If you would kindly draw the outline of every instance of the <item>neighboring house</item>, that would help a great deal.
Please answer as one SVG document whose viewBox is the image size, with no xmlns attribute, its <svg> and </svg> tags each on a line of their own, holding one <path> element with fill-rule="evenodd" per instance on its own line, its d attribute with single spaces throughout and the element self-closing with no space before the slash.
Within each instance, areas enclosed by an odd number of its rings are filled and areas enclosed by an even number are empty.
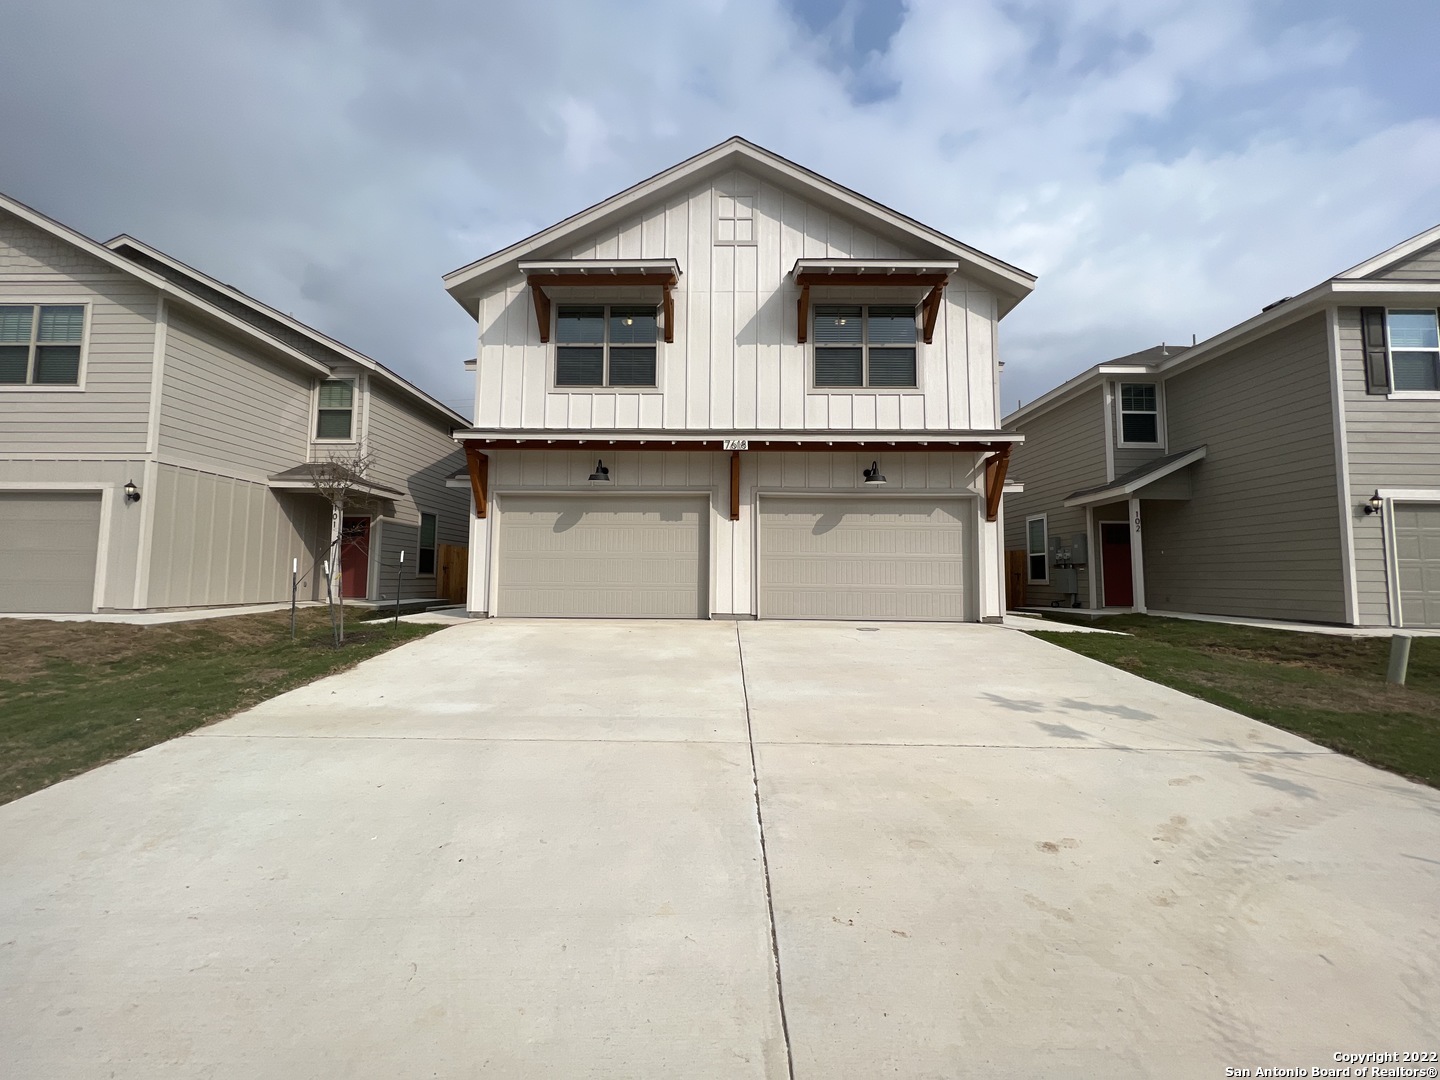
<svg viewBox="0 0 1440 1080">
<path fill-rule="evenodd" d="M 449 293 L 479 322 L 475 427 L 462 432 L 475 511 L 470 534 L 469 607 L 473 615 L 992 620 L 1002 616 L 1003 557 L 996 517 L 1009 449 L 1020 437 L 998 430 L 997 323 L 1033 288 L 1032 276 L 736 137 L 445 278 Z"/>
<path fill-rule="evenodd" d="M 1438 226 L 1190 348 L 1155 348 L 1096 366 L 1006 417 L 1004 427 L 1027 436 L 1010 470 L 1025 490 L 1006 501 L 1007 549 L 1025 552 L 1027 603 L 1205 613 L 1368 626 L 1440 627 L 1440 258 Z"/>
<path fill-rule="evenodd" d="M 110 612 L 283 601 L 291 596 L 292 565 L 299 568 L 302 598 L 324 597 L 319 567 L 335 529 L 344 529 L 343 592 L 352 597 L 394 598 L 399 548 L 410 550 L 402 596 L 434 597 L 437 546 L 466 543 L 468 502 L 444 481 L 464 461 L 450 435 L 468 421 L 374 361 L 129 237 L 97 243 L 12 200 L 0 196 L 0 612 Z M 334 523 L 328 505 L 313 490 L 306 466 L 364 445 L 375 464 L 359 487 L 367 502 Z"/>
</svg>

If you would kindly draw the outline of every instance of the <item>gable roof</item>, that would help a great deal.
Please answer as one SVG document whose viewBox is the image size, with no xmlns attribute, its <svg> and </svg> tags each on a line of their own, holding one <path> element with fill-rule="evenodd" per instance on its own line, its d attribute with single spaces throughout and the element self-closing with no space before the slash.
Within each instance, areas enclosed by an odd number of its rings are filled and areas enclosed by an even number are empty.
<svg viewBox="0 0 1440 1080">
<path fill-rule="evenodd" d="M 0 209 L 77 248 L 99 261 L 134 277 L 156 289 L 168 299 L 178 301 L 204 313 L 313 373 L 328 374 L 330 370 L 328 366 L 217 306 L 177 286 L 162 276 L 146 269 L 88 237 L 10 197 L 0 194 Z"/>
<path fill-rule="evenodd" d="M 104 247 L 142 265 L 146 259 L 158 265 L 154 271 L 189 293 L 234 313 L 248 324 L 281 339 L 294 334 L 298 339 L 293 344 L 324 364 L 328 356 L 339 356 L 371 372 L 456 426 L 468 426 L 469 420 L 374 359 L 285 314 L 145 243 L 124 233 L 104 243 Z"/>
<path fill-rule="evenodd" d="M 1391 298 L 1408 295 L 1428 294 L 1440 301 L 1440 282 L 1429 280 L 1372 280 L 1375 274 L 1440 241 L 1439 224 L 1296 295 L 1268 305 L 1258 313 L 1190 347 L 1170 346 L 1171 356 L 1148 361 L 1128 372 L 1121 367 L 1153 350 L 1137 353 L 1093 366 L 1004 417 L 1001 426 L 1008 428 L 1066 402 L 1099 382 L 1107 374 L 1143 373 L 1165 376 L 1175 370 L 1195 365 L 1321 311 L 1333 303 L 1360 305 L 1368 303 L 1385 304 Z"/>
<path fill-rule="evenodd" d="M 1205 444 L 1148 461 L 1116 477 L 1107 483 L 1075 491 L 1064 499 L 1064 506 L 1069 507 L 1096 504 L 1132 494 L 1155 482 L 1205 458 L 1207 451 Z"/>
<path fill-rule="evenodd" d="M 1033 289 L 1035 276 L 972 247 L 748 141 L 737 135 L 516 243 L 444 275 L 446 291 L 473 315 L 477 316 L 478 297 L 485 284 L 496 275 L 509 272 L 516 261 L 540 249 L 626 213 L 638 203 L 655 199 L 682 185 L 693 183 L 702 176 L 739 166 L 792 187 L 798 187 L 887 229 L 908 235 L 959 261 L 965 272 L 995 289 L 1000 299 L 1000 315 L 1005 314 Z"/>
</svg>

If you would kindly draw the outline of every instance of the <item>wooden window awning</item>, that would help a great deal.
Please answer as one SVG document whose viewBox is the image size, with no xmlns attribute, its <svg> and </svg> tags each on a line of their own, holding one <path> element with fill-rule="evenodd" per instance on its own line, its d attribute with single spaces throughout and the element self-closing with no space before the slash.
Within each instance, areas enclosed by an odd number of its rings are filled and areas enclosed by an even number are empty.
<svg viewBox="0 0 1440 1080">
<path fill-rule="evenodd" d="M 794 264 L 793 275 L 800 292 L 797 303 L 797 341 L 802 344 L 807 341 L 812 290 L 861 290 L 894 300 L 912 300 L 922 306 L 922 337 L 925 344 L 931 344 L 945 287 L 951 274 L 959 269 L 959 263 L 912 260 L 800 259 Z"/>
<path fill-rule="evenodd" d="M 680 272 L 678 262 L 673 259 L 656 260 L 571 260 L 544 262 L 523 262 L 518 265 L 531 291 L 542 344 L 550 341 L 552 301 L 573 297 L 601 302 L 613 300 L 653 300 L 663 308 L 664 339 L 668 344 L 674 341 L 674 303 L 672 291 L 678 283 Z"/>
</svg>

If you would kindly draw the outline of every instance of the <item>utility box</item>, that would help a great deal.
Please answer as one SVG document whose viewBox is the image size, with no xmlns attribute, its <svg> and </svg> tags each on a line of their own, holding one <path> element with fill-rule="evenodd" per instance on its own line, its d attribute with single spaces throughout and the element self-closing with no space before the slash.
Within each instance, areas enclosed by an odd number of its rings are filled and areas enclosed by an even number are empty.
<svg viewBox="0 0 1440 1080">
<path fill-rule="evenodd" d="M 1075 534 L 1070 539 L 1069 547 L 1070 557 L 1070 565 L 1074 567 L 1088 567 L 1088 538 L 1084 532 Z"/>
<path fill-rule="evenodd" d="M 1078 593 L 1078 571 L 1072 567 L 1065 568 L 1052 568 L 1050 576 L 1050 586 L 1061 593 L 1074 594 Z"/>
</svg>

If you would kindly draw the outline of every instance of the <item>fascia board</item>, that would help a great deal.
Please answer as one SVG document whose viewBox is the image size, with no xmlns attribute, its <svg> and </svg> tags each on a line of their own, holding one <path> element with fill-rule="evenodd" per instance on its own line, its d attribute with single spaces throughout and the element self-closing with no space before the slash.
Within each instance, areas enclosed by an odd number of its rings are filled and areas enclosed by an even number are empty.
<svg viewBox="0 0 1440 1080">
<path fill-rule="evenodd" d="M 149 285 L 166 297 L 193 308 L 259 342 L 312 372 L 329 375 L 329 367 L 247 324 L 226 312 L 179 288 L 163 278 L 146 270 L 101 244 L 7 196 L 0 195 L 0 208 L 80 249 L 95 258 Z"/>
<path fill-rule="evenodd" d="M 1031 418 L 1071 399 L 1098 384 L 1103 378 L 1101 370 L 1102 365 L 1096 365 L 1075 376 L 1044 394 L 1002 418 L 1002 426 L 1007 427 Z"/>
<path fill-rule="evenodd" d="M 1258 314 L 1196 345 L 1159 365 L 1157 370 L 1164 375 L 1169 375 L 1177 369 L 1187 369 L 1262 335 L 1287 326 L 1321 310 L 1332 297 L 1334 282 L 1327 281 L 1269 311 Z"/>
<path fill-rule="evenodd" d="M 1365 281 L 1339 281 L 1332 283 L 1334 293 L 1348 295 L 1370 293 L 1380 295 L 1405 294 L 1429 294 L 1440 293 L 1440 282 L 1429 281 L 1386 280 L 1382 281 L 1369 280 Z"/>
<path fill-rule="evenodd" d="M 1440 241 L 1440 225 L 1436 225 L 1388 249 L 1337 275 L 1337 279 L 1349 281 L 1369 276 L 1391 264 L 1435 243 Z"/>
<path fill-rule="evenodd" d="M 924 443 L 934 445 L 950 442 L 994 442 L 1023 443 L 1025 437 L 1020 433 L 985 429 L 901 431 L 845 430 L 810 431 L 702 430 L 651 429 L 618 431 L 611 429 L 484 429 L 468 428 L 454 431 L 451 436 L 457 441 L 489 439 L 533 441 L 537 444 L 606 440 L 619 446 L 633 442 L 673 442 L 679 447 L 688 442 L 709 442 L 733 438 L 750 440 L 752 452 L 763 448 L 752 444 L 768 442 L 822 444 L 837 442 L 903 445 Z"/>
<path fill-rule="evenodd" d="M 738 157 L 761 171 L 767 171 L 843 205 L 862 216 L 880 220 L 892 228 L 925 241 L 953 255 L 979 273 L 999 284 L 1018 301 L 1034 289 L 1035 276 L 990 256 L 743 139 L 736 136 L 518 242 L 442 276 L 447 291 L 472 314 L 476 314 L 463 289 L 542 246 L 592 226 L 607 217 Z"/>
<path fill-rule="evenodd" d="M 287 315 L 149 245 L 125 233 L 106 242 L 104 248 L 118 252 L 121 247 L 131 247 L 181 273 L 191 276 L 199 282 L 329 348 L 415 397 L 429 407 L 443 414 L 447 420 L 460 424 L 468 423 L 468 419 L 443 404 L 373 359 Z M 331 369 L 321 364 L 319 368 L 328 374 Z M 193 302 L 205 303 L 189 293 Z M 305 357 L 318 366 L 320 361 Z M 265 333 L 251 326 L 253 332 Z M 134 269 L 143 269 L 129 263 Z M 167 281 L 166 286 L 175 287 Z"/>
</svg>

